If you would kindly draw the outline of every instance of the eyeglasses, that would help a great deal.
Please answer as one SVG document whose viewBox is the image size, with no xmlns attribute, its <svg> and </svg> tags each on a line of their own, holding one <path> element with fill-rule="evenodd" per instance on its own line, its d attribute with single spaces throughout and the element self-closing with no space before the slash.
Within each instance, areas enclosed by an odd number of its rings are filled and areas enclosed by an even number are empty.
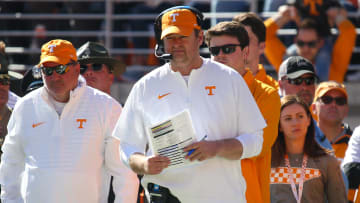
<svg viewBox="0 0 360 203">
<path fill-rule="evenodd" d="M 347 104 L 347 99 L 344 97 L 334 97 L 328 96 L 324 96 L 320 98 L 321 102 L 325 104 L 331 104 L 334 100 L 337 105 L 342 106 L 346 104 Z"/>
<path fill-rule="evenodd" d="M 6 86 L 4 85 L 9 85 L 10 83 L 10 79 L 8 78 L 1 78 L 0 80 L 0 84 Z"/>
<path fill-rule="evenodd" d="M 303 80 L 307 86 L 311 85 L 315 85 L 313 84 L 317 83 L 318 79 L 315 77 L 307 77 L 303 78 L 299 77 L 299 78 L 292 79 L 288 78 L 287 79 L 290 84 L 299 86 L 300 85 L 303 83 Z"/>
<path fill-rule="evenodd" d="M 102 65 L 104 64 L 91 64 L 91 69 L 94 71 L 100 71 L 102 69 Z M 83 74 L 87 71 L 88 67 L 88 65 L 86 65 L 82 64 L 81 66 L 80 64 L 80 73 Z"/>
<path fill-rule="evenodd" d="M 311 48 L 315 48 L 317 43 L 317 41 L 315 40 L 306 42 L 301 40 L 297 40 L 296 43 L 299 47 L 304 47 L 306 45 Z"/>
<path fill-rule="evenodd" d="M 62 75 L 67 72 L 68 72 L 69 68 L 69 66 L 75 65 L 77 63 L 68 63 L 70 64 L 61 65 L 63 64 L 56 66 L 50 67 L 46 67 L 42 66 L 40 67 L 42 71 L 46 76 L 50 76 L 52 75 L 54 71 L 59 74 Z"/>
<path fill-rule="evenodd" d="M 210 50 L 211 55 L 215 56 L 219 55 L 220 52 L 220 48 L 224 54 L 230 54 L 234 52 L 235 52 L 236 48 L 236 46 L 240 46 L 241 48 L 241 45 L 239 44 L 225 44 L 227 45 L 219 46 L 209 47 L 209 52 Z"/>
</svg>

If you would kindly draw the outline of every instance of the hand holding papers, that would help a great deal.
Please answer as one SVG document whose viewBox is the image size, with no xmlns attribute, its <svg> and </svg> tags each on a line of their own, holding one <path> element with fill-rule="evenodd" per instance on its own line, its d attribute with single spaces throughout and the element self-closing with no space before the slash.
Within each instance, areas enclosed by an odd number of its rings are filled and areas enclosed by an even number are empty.
<svg viewBox="0 0 360 203">
<path fill-rule="evenodd" d="M 196 141 L 195 132 L 191 122 L 190 115 L 188 111 L 183 111 L 172 118 L 150 128 L 150 146 L 155 154 L 168 157 L 171 163 L 168 168 L 172 168 L 186 165 L 191 162 L 185 159 L 186 152 L 182 151 L 184 147 Z"/>
</svg>

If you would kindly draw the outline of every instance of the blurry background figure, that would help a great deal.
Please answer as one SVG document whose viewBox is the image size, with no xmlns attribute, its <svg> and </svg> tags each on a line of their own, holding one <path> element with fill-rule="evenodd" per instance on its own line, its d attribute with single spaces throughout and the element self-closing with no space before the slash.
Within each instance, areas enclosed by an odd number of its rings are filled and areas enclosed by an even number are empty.
<svg viewBox="0 0 360 203">
<path fill-rule="evenodd" d="M 10 82 L 10 78 L 8 68 L 8 62 L 5 55 L 1 51 L 0 53 L 0 148 L 2 145 L 4 140 L 7 133 L 7 124 L 9 120 L 12 110 L 7 104 L 9 96 Z M 5 45 L 1 40 L 0 45 L 0 50 L 3 50 L 5 47 Z"/>
<path fill-rule="evenodd" d="M 121 61 L 114 58 L 111 58 L 108 52 L 102 44 L 93 42 L 87 42 L 78 49 L 77 52 L 78 60 L 80 64 L 80 71 L 81 75 L 85 77 L 87 84 L 92 87 L 102 91 L 110 95 L 110 88 L 113 83 L 115 77 L 117 77 L 124 73 L 126 68 L 125 64 Z"/>
<path fill-rule="evenodd" d="M 1 63 L 0 72 L 4 73 L 9 76 L 10 83 L 9 84 L 8 96 L 6 97 L 7 103 L 8 106 L 12 109 L 14 108 L 15 104 L 20 97 L 10 90 L 10 84 L 11 82 L 13 87 L 12 89 L 17 91 L 19 82 L 23 77 L 21 74 L 13 71 L 10 71 L 8 70 L 9 62 L 8 56 L 6 55 L 5 50 L 6 44 L 2 41 L 0 41 L 0 57 Z"/>
<path fill-rule="evenodd" d="M 43 82 L 40 74 L 39 77 L 34 77 L 34 72 L 33 74 L 34 68 L 31 69 L 29 69 L 25 72 L 24 77 L 21 82 L 21 89 L 23 93 L 23 95 L 25 95 L 34 90 L 38 88 L 43 86 Z"/>
</svg>

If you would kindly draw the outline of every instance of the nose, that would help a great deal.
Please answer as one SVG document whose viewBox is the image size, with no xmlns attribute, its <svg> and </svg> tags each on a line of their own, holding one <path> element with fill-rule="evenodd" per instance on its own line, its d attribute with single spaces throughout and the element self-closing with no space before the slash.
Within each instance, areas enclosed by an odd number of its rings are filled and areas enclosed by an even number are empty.
<svg viewBox="0 0 360 203">
<path fill-rule="evenodd" d="M 93 75 L 93 69 L 90 67 L 89 66 L 86 70 L 86 72 L 82 75 L 86 76 L 90 76 Z"/>
</svg>

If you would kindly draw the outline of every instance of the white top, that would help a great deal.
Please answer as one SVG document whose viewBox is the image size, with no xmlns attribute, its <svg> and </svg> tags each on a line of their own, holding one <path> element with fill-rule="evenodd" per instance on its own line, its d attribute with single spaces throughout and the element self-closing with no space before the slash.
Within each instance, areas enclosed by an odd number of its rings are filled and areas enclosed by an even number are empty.
<svg viewBox="0 0 360 203">
<path fill-rule="evenodd" d="M 207 140 L 217 140 L 229 138 L 237 138 L 244 146 L 242 158 L 253 157 L 260 153 L 263 141 L 262 130 L 266 125 L 256 104 L 242 77 L 237 72 L 222 64 L 203 58 L 203 65 L 198 69 L 192 70 L 187 85 L 181 73 L 172 71 L 168 63 L 148 74 L 136 83 L 131 91 L 121 116 L 114 130 L 114 136 L 122 140 L 121 145 L 123 151 L 122 158 L 126 163 L 129 157 L 135 152 L 144 153 L 148 140 L 148 133 L 147 129 L 155 124 L 165 120 L 188 108 L 196 134 L 199 141 L 204 135 L 208 135 Z M 158 175 L 145 175 L 141 181 L 145 189 L 149 181 L 169 188 L 173 194 L 179 198 L 181 202 L 246 202 L 245 197 L 246 184 L 241 172 L 240 160 L 230 160 L 220 157 L 216 157 L 187 167 L 164 171 Z M 154 154 L 150 149 L 146 155 Z"/>
<path fill-rule="evenodd" d="M 348 164 L 346 163 L 356 162 L 360 163 L 360 126 L 359 126 L 355 128 L 348 144 L 348 146 L 345 155 L 344 160 L 342 164 L 343 165 Z"/>
<path fill-rule="evenodd" d="M 138 187 L 138 177 L 120 161 L 119 152 L 119 141 L 110 136 L 121 111 L 121 105 L 108 95 L 92 88 L 87 86 L 83 78 L 79 82 L 79 86 L 71 92 L 69 101 L 65 106 L 60 116 L 56 112 L 53 104 L 49 102 L 49 95 L 44 87 L 35 90 L 19 100 L 11 116 L 8 126 L 8 134 L 2 147 L 3 153 L 0 168 L 1 197 L 4 202 L 17 202 L 40 203 L 44 202 L 59 203 L 92 203 L 107 202 L 109 178 L 108 172 L 114 176 L 114 187 L 117 198 L 116 202 L 136 202 Z"/>
<path fill-rule="evenodd" d="M 18 96 L 14 93 L 10 91 L 9 90 L 8 97 L 8 101 L 7 105 L 11 108 L 13 109 L 16 103 L 20 98 L 19 96 Z"/>
</svg>

